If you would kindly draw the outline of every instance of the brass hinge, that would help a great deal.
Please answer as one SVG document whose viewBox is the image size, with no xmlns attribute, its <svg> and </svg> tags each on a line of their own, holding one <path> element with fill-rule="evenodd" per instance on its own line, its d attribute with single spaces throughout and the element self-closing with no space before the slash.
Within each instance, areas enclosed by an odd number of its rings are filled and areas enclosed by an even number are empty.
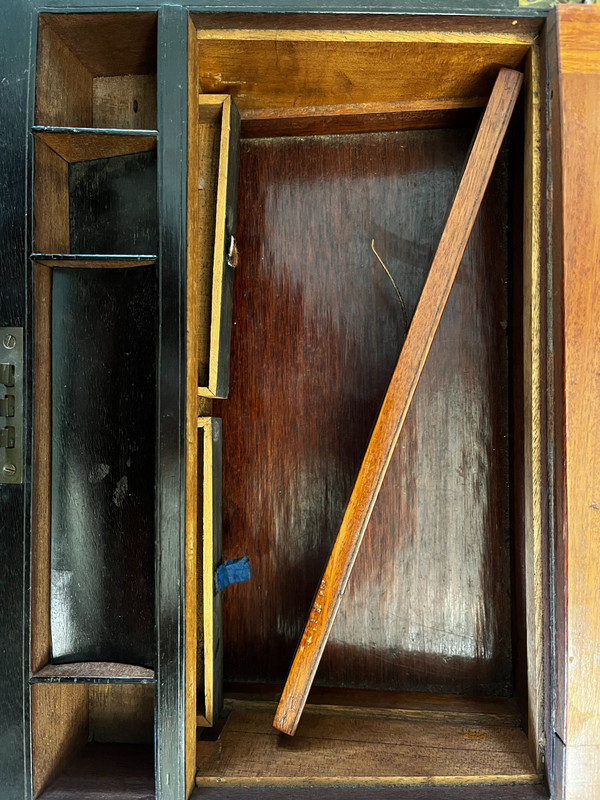
<svg viewBox="0 0 600 800">
<path fill-rule="evenodd" d="M 11 484 L 20 484 L 23 480 L 23 328 L 5 327 L 0 329 L 0 483 Z"/>
</svg>

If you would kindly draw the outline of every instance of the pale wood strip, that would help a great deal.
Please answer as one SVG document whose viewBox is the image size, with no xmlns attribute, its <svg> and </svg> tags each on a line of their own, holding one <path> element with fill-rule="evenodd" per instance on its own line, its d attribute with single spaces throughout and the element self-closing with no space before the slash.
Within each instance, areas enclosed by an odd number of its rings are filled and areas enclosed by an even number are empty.
<svg viewBox="0 0 600 800">
<path fill-rule="evenodd" d="M 467 243 L 523 80 L 523 74 L 511 70 L 501 69 L 474 143 L 432 265 L 374 429 L 336 540 L 286 683 L 274 722 L 275 727 L 290 735 L 294 733 L 336 615 L 386 471 L 417 385 Z"/>
<path fill-rule="evenodd" d="M 467 31 L 391 31 L 355 30 L 251 29 L 201 29 L 197 31 L 198 40 L 243 41 L 261 41 L 330 42 L 351 42 L 453 44 L 475 43 L 480 44 L 531 44 L 535 38 L 535 34 L 526 32 L 504 33 L 475 32 Z"/>
</svg>

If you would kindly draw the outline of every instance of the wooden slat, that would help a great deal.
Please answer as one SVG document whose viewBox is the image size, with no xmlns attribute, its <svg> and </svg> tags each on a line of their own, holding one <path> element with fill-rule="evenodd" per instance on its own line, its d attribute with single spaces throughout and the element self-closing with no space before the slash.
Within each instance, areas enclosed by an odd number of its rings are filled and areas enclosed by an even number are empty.
<svg viewBox="0 0 600 800">
<path fill-rule="evenodd" d="M 312 714 L 303 719 L 296 738 L 283 740 L 270 726 L 270 714 L 265 711 L 241 711 L 233 710 L 217 742 L 200 740 L 198 745 L 199 767 L 197 782 L 199 786 L 240 783 L 270 785 L 286 781 L 291 784 L 334 785 L 353 782 L 370 785 L 414 783 L 447 784 L 477 781 L 484 783 L 520 782 L 537 783 L 539 778 L 527 754 L 527 739 L 522 731 L 505 727 L 467 726 L 429 722 L 366 719 L 361 717 Z"/>
<path fill-rule="evenodd" d="M 503 69 L 499 74 L 470 155 L 437 251 L 374 430 L 327 567 L 317 593 L 309 619 L 292 665 L 274 722 L 275 727 L 289 734 L 294 733 L 334 620 L 379 491 L 461 260 L 523 80 L 522 74 Z"/>
<path fill-rule="evenodd" d="M 48 253 L 64 253 L 69 251 L 69 204 L 68 181 L 68 163 L 45 143 L 41 141 L 36 144 L 35 151 L 34 182 L 34 226 L 33 243 L 36 251 Z"/>
<path fill-rule="evenodd" d="M 203 483 L 201 495 L 202 545 L 201 561 L 202 567 L 202 602 L 203 614 L 200 658 L 203 664 L 203 678 L 204 702 L 204 715 L 197 721 L 202 725 L 213 725 L 219 716 L 223 700 L 223 654 L 222 607 L 221 594 L 216 589 L 214 575 L 222 560 L 221 503 L 222 490 L 221 486 L 222 460 L 221 420 L 212 418 L 198 418 L 198 434 L 201 439 L 201 466 Z"/>
</svg>

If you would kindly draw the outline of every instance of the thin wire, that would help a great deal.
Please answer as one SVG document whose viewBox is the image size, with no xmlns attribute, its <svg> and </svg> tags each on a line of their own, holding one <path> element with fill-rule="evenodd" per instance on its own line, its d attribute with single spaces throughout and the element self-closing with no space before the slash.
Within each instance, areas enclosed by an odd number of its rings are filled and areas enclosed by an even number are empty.
<svg viewBox="0 0 600 800">
<path fill-rule="evenodd" d="M 389 270 L 375 249 L 374 240 L 373 238 L 371 245 L 372 250 L 389 278 L 393 286 L 402 308 L 405 331 L 405 337 L 408 332 L 408 317 L 403 298 L 395 281 Z"/>
</svg>

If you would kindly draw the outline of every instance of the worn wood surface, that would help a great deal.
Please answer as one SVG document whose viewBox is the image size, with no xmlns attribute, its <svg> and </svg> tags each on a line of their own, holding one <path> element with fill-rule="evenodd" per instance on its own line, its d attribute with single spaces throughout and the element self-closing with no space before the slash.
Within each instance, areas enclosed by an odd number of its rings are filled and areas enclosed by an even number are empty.
<svg viewBox="0 0 600 800">
<path fill-rule="evenodd" d="M 33 265 L 33 373 L 35 377 L 33 404 L 33 423 L 36 434 L 32 456 L 33 474 L 31 545 L 31 614 L 30 618 L 31 634 L 31 669 L 34 673 L 50 661 L 51 651 L 50 622 L 50 565 L 51 489 L 51 371 L 49 367 L 51 360 L 51 329 L 52 271 L 43 265 Z"/>
<path fill-rule="evenodd" d="M 35 797 L 66 765 L 71 759 L 85 744 L 88 738 L 89 714 L 88 706 L 89 690 L 88 686 L 38 684 L 31 687 L 31 731 L 32 741 L 31 748 L 33 779 L 33 792 Z"/>
<path fill-rule="evenodd" d="M 89 690 L 89 741 L 100 742 L 134 744 L 142 743 L 151 744 L 154 739 L 154 686 L 150 685 L 90 685 Z"/>
<path fill-rule="evenodd" d="M 347 713 L 348 708 L 352 708 L 352 713 L 377 716 L 395 716 L 409 718 L 434 720 L 436 716 L 447 721 L 452 719 L 469 724 L 481 724 L 506 725 L 518 728 L 522 726 L 522 720 L 517 706 L 513 698 L 487 696 L 483 697 L 453 694 L 436 694 L 421 692 L 403 692 L 312 687 L 307 703 L 307 710 L 317 712 L 321 709 L 331 713 Z M 229 709 L 256 703 L 277 704 L 281 691 L 280 687 L 257 684 L 226 684 L 224 688 L 226 697 L 225 706 Z"/>
<path fill-rule="evenodd" d="M 156 125 L 156 113 L 157 99 L 155 74 L 143 75 L 129 75 L 99 77 L 93 78 L 92 105 L 93 127 L 101 128 L 105 127 L 143 129 L 154 129 Z"/>
<path fill-rule="evenodd" d="M 449 15 L 435 14 L 394 13 L 396 9 L 387 14 L 367 13 L 328 13 L 326 8 L 319 14 L 293 13 L 292 8 L 286 13 L 275 9 L 267 13 L 260 11 L 251 14 L 235 12 L 208 13 L 192 12 L 190 17 L 197 29 L 204 30 L 259 30 L 360 31 L 412 32 L 422 34 L 457 33 L 476 34 L 479 38 L 501 34 L 508 35 L 514 38 L 515 34 L 526 35 L 533 39 L 543 26 L 544 20 L 533 16 L 519 17 L 513 16 L 501 17 L 453 14 Z"/>
<path fill-rule="evenodd" d="M 69 163 L 87 161 L 107 158 L 144 152 L 156 149 L 156 136 L 119 134 L 111 131 L 93 132 L 87 129 L 77 131 L 47 130 L 38 128 L 33 130 L 36 139 L 44 142 L 62 158 Z"/>
<path fill-rule="evenodd" d="M 197 782 L 199 786 L 242 783 L 267 786 L 283 783 L 306 783 L 316 786 L 331 786 L 352 782 L 365 785 L 392 784 L 451 784 L 467 781 L 489 783 L 537 783 L 539 779 L 527 754 L 527 738 L 521 730 L 500 726 L 466 726 L 452 722 L 380 719 L 352 715 L 351 709 L 346 715 L 330 715 L 323 711 L 304 716 L 295 739 L 282 739 L 271 726 L 270 709 L 257 710 L 233 709 L 218 740 L 213 742 L 200 740 L 198 744 L 199 768 Z"/>
<path fill-rule="evenodd" d="M 157 155 L 155 149 L 150 151 L 73 163 L 69 165 L 68 185 L 69 189 L 69 210 L 70 252 L 77 253 L 155 254 L 158 248 L 157 203 Z"/>
<path fill-rule="evenodd" d="M 50 611 L 53 662 L 114 661 L 155 667 L 154 624 L 154 445 L 155 415 L 156 275 L 154 266 L 120 270 L 53 269 L 52 274 L 52 362 L 44 367 L 52 372 L 51 420 L 52 461 Z"/>
<path fill-rule="evenodd" d="M 261 109 L 245 111 L 242 119 L 241 130 L 244 139 L 264 136 L 313 135 L 423 129 L 467 126 L 475 122 L 479 115 L 478 108 L 486 103 L 483 98 L 462 99 L 373 103 L 311 107 L 293 107 L 286 109 Z"/>
<path fill-rule="evenodd" d="M 600 280 L 600 207 L 596 178 L 600 170 L 598 139 L 600 132 L 600 11 L 595 8 L 564 7 L 556 10 L 549 38 L 552 129 L 553 215 L 553 259 L 555 367 L 555 507 L 557 688 L 555 730 L 564 746 L 562 774 L 555 788 L 559 800 L 582 800 L 600 793 L 600 605 L 598 599 L 598 565 L 600 561 L 600 438 L 595 421 L 600 401 L 600 327 L 595 288 Z"/>
<path fill-rule="evenodd" d="M 409 315 L 414 311 L 458 181 L 473 132 L 452 130 L 327 138 L 247 141 L 242 148 L 240 205 L 238 231 L 241 264 L 236 277 L 231 395 L 214 410 L 222 417 L 227 444 L 224 450 L 224 558 L 256 553 L 269 554 L 253 560 L 253 581 L 230 587 L 224 597 L 225 674 L 227 680 L 283 682 L 309 606 L 331 547 L 404 337 L 402 313 L 389 281 L 369 248 L 373 236 L 403 295 Z M 504 162 L 494 174 L 404 429 L 317 678 L 319 684 L 392 689 L 504 694 L 511 691 L 508 501 L 506 290 L 506 175 Z"/>
<path fill-rule="evenodd" d="M 275 727 L 290 735 L 294 733 L 327 640 L 400 433 L 458 270 L 522 84 L 523 74 L 501 69 L 485 111 L 431 267 L 374 428 L 324 574 L 317 590 L 311 612 L 290 670 L 274 722 Z"/>
<path fill-rule="evenodd" d="M 40 140 L 35 144 L 33 215 L 33 249 L 39 252 L 50 253 L 69 253 L 69 220 L 68 163 L 44 142 Z"/>
<path fill-rule="evenodd" d="M 87 745 L 77 757 L 40 797 L 40 800 L 80 800 L 86 797 L 92 797 L 96 800 L 153 800 L 155 796 L 152 749 L 146 746 L 136 745 L 119 745 L 91 743 Z"/>
<path fill-rule="evenodd" d="M 244 120 L 245 112 L 277 108 L 284 116 L 303 107 L 373 103 L 451 99 L 482 97 L 489 95 L 500 65 L 515 68 L 521 64 L 531 43 L 530 36 L 504 34 L 479 37 L 458 31 L 437 33 L 345 31 L 336 27 L 333 31 L 321 31 L 260 29 L 252 30 L 199 30 L 199 83 L 202 91 L 212 93 L 231 92 Z"/>
<path fill-rule="evenodd" d="M 150 683 L 154 681 L 154 671 L 133 665 L 110 662 L 80 662 L 64 664 L 47 664 L 33 674 L 31 680 L 34 684 L 45 682 L 51 683 L 80 682 L 97 683 L 124 682 Z"/>
<path fill-rule="evenodd" d="M 206 786 L 197 789 L 191 796 L 191 800 L 264 800 L 265 796 L 272 800 L 315 800 L 315 786 L 293 784 L 270 786 L 267 795 L 264 786 L 247 783 L 233 786 L 229 784 Z M 522 785 L 509 784 L 505 786 L 484 784 L 467 785 L 463 783 L 459 785 L 449 786 L 436 785 L 435 790 L 435 800 L 548 800 L 549 796 L 546 787 L 540 784 Z M 362 787 L 360 791 L 362 796 L 371 800 L 432 800 L 432 787 L 426 785 L 390 786 L 370 784 L 368 788 Z M 357 796 L 357 787 L 353 785 L 331 785 L 326 788 L 328 800 L 354 800 Z"/>
</svg>

